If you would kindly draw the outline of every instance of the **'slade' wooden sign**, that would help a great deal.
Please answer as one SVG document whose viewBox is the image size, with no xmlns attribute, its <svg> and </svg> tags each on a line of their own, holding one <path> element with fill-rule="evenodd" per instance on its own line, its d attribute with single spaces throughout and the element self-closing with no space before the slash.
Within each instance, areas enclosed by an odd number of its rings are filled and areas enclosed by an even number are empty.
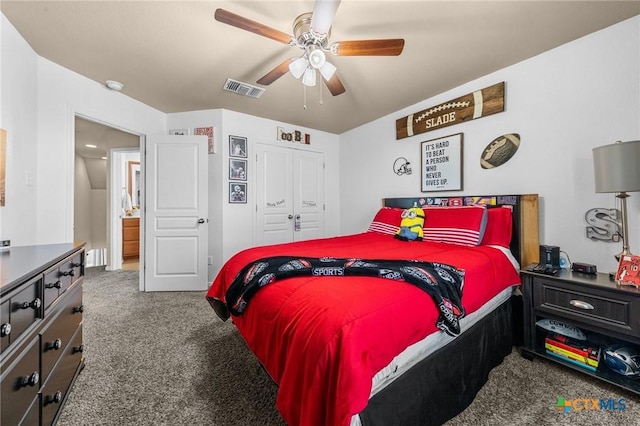
<svg viewBox="0 0 640 426">
<path fill-rule="evenodd" d="M 474 92 L 396 120 L 396 140 L 400 139 L 486 116 L 504 111 L 504 101 L 505 81 Z"/>
</svg>

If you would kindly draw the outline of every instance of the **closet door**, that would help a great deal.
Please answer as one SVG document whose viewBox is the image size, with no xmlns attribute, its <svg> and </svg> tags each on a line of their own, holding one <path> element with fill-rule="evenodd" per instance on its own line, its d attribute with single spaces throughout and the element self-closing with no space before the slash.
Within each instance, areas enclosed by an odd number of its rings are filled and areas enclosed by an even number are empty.
<svg viewBox="0 0 640 426">
<path fill-rule="evenodd" d="M 257 165 L 256 181 L 257 217 L 257 245 L 274 244 L 288 242 L 293 240 L 294 225 L 293 220 L 293 188 L 292 184 L 293 174 L 293 151 L 289 149 L 256 143 Z"/>
<path fill-rule="evenodd" d="M 262 144 L 256 144 L 257 163 L 256 184 L 257 192 L 256 196 L 257 232 L 256 241 L 258 245 L 282 243 L 324 237 L 324 155 L 320 153 Z"/>
<path fill-rule="evenodd" d="M 294 229 L 293 240 L 298 241 L 324 237 L 324 155 L 320 153 L 295 150 L 294 155 L 294 176 L 293 180 L 294 194 Z"/>
</svg>

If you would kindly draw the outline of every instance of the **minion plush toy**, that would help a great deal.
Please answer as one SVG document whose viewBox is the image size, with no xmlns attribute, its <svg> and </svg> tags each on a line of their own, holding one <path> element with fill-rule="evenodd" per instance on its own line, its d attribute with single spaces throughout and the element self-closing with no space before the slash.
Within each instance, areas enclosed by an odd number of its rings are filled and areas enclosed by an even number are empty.
<svg viewBox="0 0 640 426">
<path fill-rule="evenodd" d="M 423 228 L 425 216 L 424 211 L 422 208 L 415 206 L 411 208 L 403 210 L 401 217 L 402 218 L 400 227 L 394 236 L 394 238 L 405 241 L 417 240 L 420 241 L 423 239 Z"/>
</svg>

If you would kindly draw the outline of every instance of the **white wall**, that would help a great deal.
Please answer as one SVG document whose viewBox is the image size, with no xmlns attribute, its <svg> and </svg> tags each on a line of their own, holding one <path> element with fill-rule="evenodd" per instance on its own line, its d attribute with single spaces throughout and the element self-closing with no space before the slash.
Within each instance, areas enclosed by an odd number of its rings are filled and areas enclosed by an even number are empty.
<svg viewBox="0 0 640 426">
<path fill-rule="evenodd" d="M 6 185 L 6 205 L 0 208 L 0 239 L 10 239 L 12 245 L 23 245 L 37 241 L 37 231 L 33 224 L 37 221 L 35 175 L 37 170 L 35 153 L 37 148 L 37 70 L 38 56 L 7 20 L 0 14 L 0 127 L 7 131 Z M 28 186 L 25 179 L 28 172 L 35 183 Z"/>
<path fill-rule="evenodd" d="M 324 153 L 326 166 L 325 173 L 325 232 L 327 236 L 337 235 L 339 231 L 339 180 L 338 139 L 337 135 L 226 110 L 208 110 L 173 114 L 168 114 L 168 129 L 178 129 L 211 126 L 215 127 L 214 139 L 217 153 L 209 155 L 209 254 L 212 258 L 212 264 L 209 268 L 210 280 L 214 277 L 224 262 L 236 252 L 255 245 L 256 208 L 255 143 L 261 143 L 303 149 L 308 149 Z M 229 135 L 246 137 L 248 150 L 247 193 L 247 204 L 228 204 L 229 148 Z M 311 144 L 307 146 L 290 142 L 277 140 L 277 127 L 282 127 L 287 131 L 297 130 L 311 135 Z"/>
<path fill-rule="evenodd" d="M 639 16 L 471 82 L 340 135 L 341 182 L 340 204 L 343 233 L 364 230 L 380 205 L 381 197 L 420 196 L 420 142 L 460 132 L 464 134 L 463 173 L 463 192 L 425 193 L 431 195 L 538 193 L 540 197 L 540 244 L 557 245 L 575 261 L 595 263 L 601 271 L 614 270 L 617 265 L 612 255 L 621 251 L 621 244 L 592 241 L 586 238 L 584 213 L 593 207 L 615 208 L 614 194 L 595 194 L 591 148 L 615 142 L 640 139 L 640 18 Z M 505 112 L 400 140 L 395 140 L 395 120 L 410 114 L 494 84 L 501 81 L 506 81 Z M 520 133 L 521 147 L 510 161 L 495 169 L 483 170 L 479 162 L 481 152 L 492 139 L 506 133 Z M 640 193 L 634 193 L 628 200 L 631 251 L 640 252 Z M 407 157 L 413 167 L 413 175 L 396 176 L 391 167 L 398 156 Z"/>
<path fill-rule="evenodd" d="M 73 241 L 74 123 L 74 115 L 78 114 L 136 134 L 166 133 L 166 115 L 127 96 L 123 93 L 111 92 L 103 84 L 90 80 L 36 55 L 4 15 L 0 15 L 0 37 L 2 41 L 1 81 L 2 85 L 2 109 L 0 113 L 0 126 L 7 130 L 7 205 L 0 210 L 0 238 L 10 238 L 13 245 L 43 244 Z"/>
</svg>

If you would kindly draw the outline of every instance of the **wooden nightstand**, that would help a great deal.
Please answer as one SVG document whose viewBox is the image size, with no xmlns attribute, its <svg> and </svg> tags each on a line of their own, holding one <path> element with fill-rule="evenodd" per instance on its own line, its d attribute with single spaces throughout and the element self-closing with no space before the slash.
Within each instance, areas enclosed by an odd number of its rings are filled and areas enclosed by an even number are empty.
<svg viewBox="0 0 640 426">
<path fill-rule="evenodd" d="M 551 276 L 524 271 L 521 272 L 523 280 L 524 343 L 521 349 L 523 357 L 530 359 L 539 356 L 557 362 L 631 391 L 640 395 L 640 380 L 631 379 L 616 373 L 607 367 L 603 358 L 604 348 L 597 370 L 593 372 L 547 354 L 545 350 L 545 339 L 547 331 L 535 325 L 539 319 L 553 319 L 576 326 L 586 334 L 591 345 L 603 348 L 611 344 L 625 342 L 640 346 L 640 291 L 633 286 L 620 286 L 610 280 L 608 274 L 600 273 L 593 275 L 562 270 L 557 275 Z"/>
</svg>

